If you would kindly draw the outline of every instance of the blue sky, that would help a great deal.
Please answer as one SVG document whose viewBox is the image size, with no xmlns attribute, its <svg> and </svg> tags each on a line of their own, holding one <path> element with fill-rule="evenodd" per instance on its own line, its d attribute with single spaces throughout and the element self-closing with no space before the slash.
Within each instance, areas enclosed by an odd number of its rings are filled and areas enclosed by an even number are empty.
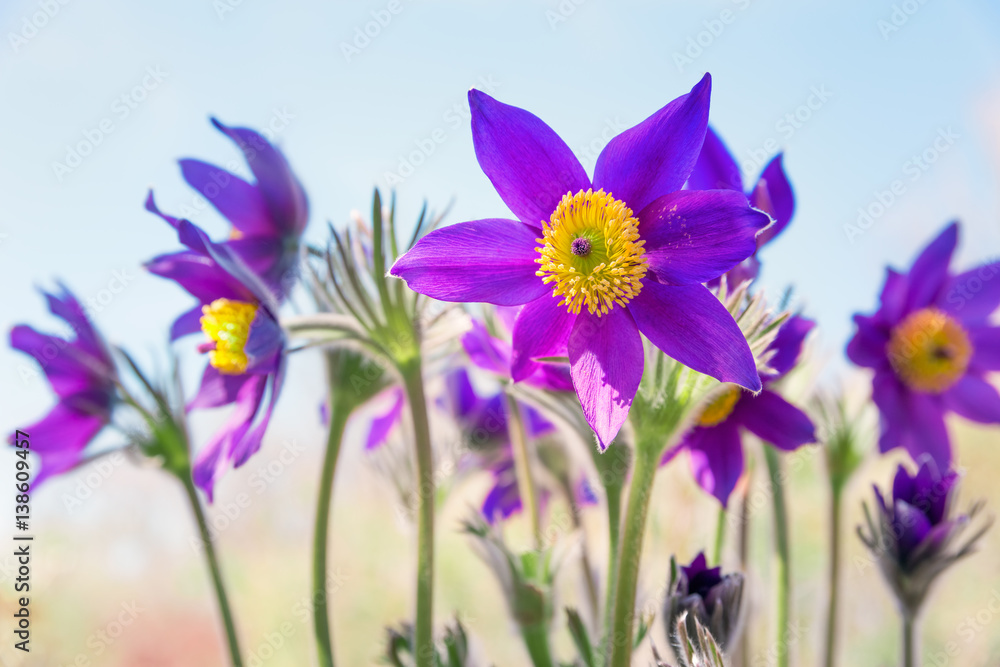
<svg viewBox="0 0 1000 667">
<path fill-rule="evenodd" d="M 0 255 L 3 331 L 20 320 L 55 329 L 33 287 L 62 278 L 86 300 L 97 299 L 96 320 L 107 336 L 151 360 L 165 341 L 168 323 L 191 302 L 179 288 L 141 273 L 140 262 L 177 245 L 168 227 L 141 208 L 147 189 L 154 186 L 162 209 L 189 215 L 216 234 L 225 228 L 211 210 L 197 211 L 175 164 L 181 156 L 226 163 L 237 156 L 232 145 L 207 122 L 211 114 L 230 124 L 270 127 L 310 193 L 312 239 L 321 241 L 326 220 L 344 223 L 351 209 L 367 209 L 373 186 L 386 187 L 386 173 L 400 173 L 401 160 L 421 162 L 396 185 L 402 215 L 415 217 L 424 198 L 439 209 L 455 198 L 451 221 L 506 215 L 506 209 L 475 162 L 466 118 L 465 93 L 473 85 L 538 114 L 562 135 L 590 169 L 601 143 L 689 89 L 708 70 L 713 76 L 712 122 L 741 162 L 754 163 L 776 146 L 783 150 L 799 206 L 791 228 L 764 253 L 763 285 L 777 294 L 789 285 L 822 330 L 822 344 L 837 355 L 851 332 L 850 314 L 873 307 L 885 262 L 901 265 L 949 219 L 963 220 L 962 264 L 1000 255 L 997 190 L 1000 149 L 1000 16 L 996 3 L 880 0 L 805 3 L 758 0 L 680 2 L 383 0 L 347 3 L 184 0 L 166 3 L 11 0 L 0 4 Z M 51 400 L 45 384 L 21 379 L 22 358 L 4 347 L 0 352 L 0 428 L 42 413 Z M 899 179 L 901 192 L 864 233 L 850 240 L 845 230 Z M 287 414 L 313 406 L 318 380 L 300 363 L 299 401 L 285 400 Z M 83 141 L 98 144 L 67 172 L 67 149 Z M 926 153 L 934 162 L 915 169 L 912 158 Z"/>
</svg>

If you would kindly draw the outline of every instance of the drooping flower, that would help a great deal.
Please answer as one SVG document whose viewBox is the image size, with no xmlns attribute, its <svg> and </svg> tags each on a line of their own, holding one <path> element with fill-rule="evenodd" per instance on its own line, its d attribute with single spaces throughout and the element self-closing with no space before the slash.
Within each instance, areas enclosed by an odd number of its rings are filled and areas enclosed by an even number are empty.
<svg viewBox="0 0 1000 667">
<path fill-rule="evenodd" d="M 924 454 L 932 456 L 942 470 L 950 467 L 952 453 L 943 415 L 950 411 L 978 423 L 1000 423 L 1000 394 L 985 378 L 988 372 L 1000 370 L 1000 327 L 991 326 L 989 317 L 1000 305 L 1000 261 L 957 274 L 949 273 L 949 265 L 958 240 L 958 223 L 952 223 L 920 253 L 907 274 L 888 269 L 877 312 L 871 315 L 854 315 L 857 332 L 847 346 L 847 357 L 857 365 L 874 369 L 873 399 L 881 414 L 880 450 L 884 452 L 903 446 L 916 461 Z"/>
<path fill-rule="evenodd" d="M 956 544 L 982 508 L 982 503 L 975 504 L 967 514 L 955 515 L 954 507 L 958 475 L 949 469 L 942 474 L 933 459 L 925 456 L 916 475 L 911 476 L 903 465 L 899 466 L 893 484 L 892 495 L 887 498 L 875 487 L 878 504 L 874 518 L 866 511 L 868 534 L 859 528 L 859 534 L 877 559 L 883 574 L 905 612 L 915 617 L 936 577 L 958 560 L 971 553 L 976 542 L 989 528 L 990 522 L 986 522 L 974 535 L 960 546 Z"/>
<path fill-rule="evenodd" d="M 232 225 L 229 239 L 222 243 L 255 274 L 279 303 L 285 299 L 296 281 L 300 240 L 308 218 L 308 206 L 305 192 L 282 153 L 257 132 L 247 128 L 229 127 L 212 118 L 212 123 L 241 149 L 256 182 L 252 184 L 222 168 L 195 159 L 183 159 L 179 162 L 184 179 L 208 200 Z M 196 251 L 188 250 L 156 257 L 145 265 L 150 272 L 176 281 L 200 301 L 199 305 L 177 318 L 171 330 L 172 339 L 199 331 L 203 306 L 233 291 L 232 281 L 218 275 L 209 259 Z M 177 229 L 180 219 L 160 212 L 150 191 L 145 207 Z"/>
<path fill-rule="evenodd" d="M 747 430 L 777 448 L 788 451 L 815 441 L 815 428 L 809 417 L 769 387 L 782 378 L 796 366 L 805 339 L 816 323 L 799 316 L 793 316 L 782 325 L 775 339 L 768 348 L 771 358 L 768 365 L 773 372 L 762 376 L 764 390 L 755 396 L 734 385 L 725 386 L 702 411 L 694 427 L 686 433 L 682 441 L 663 456 L 665 463 L 682 451 L 688 451 L 694 477 L 700 486 L 715 497 L 725 506 L 744 469 L 742 430 Z"/>
<path fill-rule="evenodd" d="M 56 405 L 41 420 L 20 429 L 30 436 L 31 448 L 40 458 L 40 470 L 31 483 L 35 487 L 49 477 L 69 471 L 82 462 L 84 449 L 111 420 L 112 409 L 116 399 L 117 373 L 114 361 L 106 344 L 91 322 L 79 301 L 64 285 L 60 284 L 58 293 L 43 292 L 51 313 L 65 321 L 74 332 L 72 338 L 42 333 L 27 325 L 16 325 L 10 332 L 11 347 L 31 356 L 38 362 L 58 399 Z"/>
<path fill-rule="evenodd" d="M 735 644 L 740 629 L 741 611 L 744 577 L 739 573 L 722 574 L 720 567 L 708 568 L 704 553 L 699 553 L 690 565 L 678 567 L 675 560 L 671 558 L 671 573 L 668 588 L 668 596 L 664 604 L 664 618 L 668 634 L 668 640 L 672 646 L 678 647 L 678 620 L 685 615 L 689 633 L 697 635 L 696 621 L 705 627 L 721 649 L 725 650 Z"/>
<path fill-rule="evenodd" d="M 746 194 L 752 206 L 769 214 L 774 222 L 757 236 L 755 253 L 727 273 L 727 280 L 730 286 L 735 286 L 746 280 L 753 280 L 758 276 L 760 265 L 756 253 L 781 233 L 788 225 L 794 213 L 795 207 L 794 194 L 783 168 L 783 153 L 778 153 L 765 167 L 755 184 Z M 744 192 L 744 186 L 739 166 L 719 136 L 709 127 L 707 131 L 702 151 L 688 180 L 688 188 L 695 190 L 727 189 Z M 708 284 L 713 287 L 719 280 L 715 279 Z"/>
<path fill-rule="evenodd" d="M 732 316 L 703 284 L 721 275 L 754 253 L 756 234 L 770 222 L 766 215 L 751 208 L 742 192 L 681 190 L 697 160 L 707 127 L 711 77 L 707 76 L 688 93 L 612 140 L 599 156 L 592 181 L 564 141 L 537 117 L 473 89 L 469 95 L 474 143 L 479 164 L 518 220 L 488 219 L 466 222 L 432 231 L 396 261 L 389 273 L 407 281 L 411 289 L 443 301 L 490 303 L 503 306 L 524 305 L 513 327 L 512 378 L 519 382 L 535 371 L 531 362 L 543 357 L 569 356 L 573 383 L 585 415 L 603 449 L 613 440 L 624 422 L 641 379 L 644 361 L 641 333 L 665 353 L 696 371 L 758 391 L 761 386 L 751 351 Z"/>
<path fill-rule="evenodd" d="M 213 244 L 202 230 L 188 220 L 177 220 L 178 237 L 192 258 L 198 257 L 199 272 L 193 275 L 181 273 L 171 276 L 183 287 L 206 302 L 201 307 L 200 326 L 208 340 L 197 348 L 210 356 L 198 392 L 188 405 L 188 410 L 236 404 L 225 424 L 198 453 L 193 469 L 193 480 L 212 499 L 215 484 L 228 465 L 240 467 L 259 449 L 282 386 L 285 366 L 285 335 L 277 319 L 278 302 L 266 283 L 248 267 L 232 247 L 226 243 Z"/>
</svg>

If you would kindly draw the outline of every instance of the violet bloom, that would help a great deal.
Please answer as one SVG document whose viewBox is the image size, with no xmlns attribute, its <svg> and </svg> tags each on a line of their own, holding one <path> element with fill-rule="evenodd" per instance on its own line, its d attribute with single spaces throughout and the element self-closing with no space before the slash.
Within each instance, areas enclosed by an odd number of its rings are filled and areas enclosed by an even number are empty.
<svg viewBox="0 0 1000 667">
<path fill-rule="evenodd" d="M 188 409 L 212 408 L 236 404 L 225 424 L 198 453 L 193 469 L 193 479 L 211 501 L 215 483 L 228 465 L 241 466 L 259 449 L 283 383 L 285 338 L 277 319 L 278 302 L 265 282 L 249 268 L 235 250 L 227 243 L 213 244 L 201 229 L 188 220 L 177 220 L 178 236 L 192 260 L 188 265 L 200 267 L 196 273 L 171 275 L 179 284 L 201 300 L 212 299 L 200 307 L 200 327 L 209 340 L 198 347 L 200 351 L 209 355 L 209 364 L 205 370 L 198 393 L 188 405 Z"/>
<path fill-rule="evenodd" d="M 664 614 L 670 645 L 677 646 L 677 622 L 686 612 L 689 632 L 696 636 L 695 620 L 705 627 L 723 650 L 733 646 L 738 636 L 744 581 L 743 575 L 738 573 L 722 574 L 720 567 L 708 568 L 704 553 L 699 553 L 690 565 L 677 567 L 676 562 L 671 559 L 671 579 L 668 585 L 668 596 L 664 605 Z"/>
<path fill-rule="evenodd" d="M 256 182 L 252 184 L 219 167 L 194 159 L 180 159 L 181 172 L 186 181 L 209 201 L 232 225 L 229 241 L 223 242 L 264 284 L 279 303 L 285 299 L 296 281 L 300 238 L 308 218 L 307 200 L 303 189 L 284 156 L 258 133 L 248 128 L 230 128 L 212 118 L 212 123 L 241 149 Z M 172 340 L 200 330 L 201 308 L 218 298 L 213 266 L 202 254 L 189 250 L 160 256 L 147 263 L 146 267 L 150 272 L 176 281 L 200 300 L 200 304 L 176 319 L 171 332 Z M 177 228 L 178 219 L 160 212 L 150 191 L 145 207 Z"/>
<path fill-rule="evenodd" d="M 40 365 L 58 399 L 56 404 L 44 418 L 20 429 L 30 435 L 31 450 L 40 456 L 40 471 L 34 477 L 32 485 L 36 486 L 49 477 L 69 471 L 82 462 L 84 449 L 111 420 L 111 414 L 116 395 L 117 371 L 107 346 L 88 318 L 79 300 L 61 283 L 59 293 L 43 292 L 51 313 L 65 321 L 74 333 L 74 338 L 42 333 L 27 325 L 17 325 L 10 332 L 11 347 L 32 356 Z"/>
<path fill-rule="evenodd" d="M 955 516 L 953 511 L 959 475 L 949 469 L 942 474 L 932 458 L 925 457 L 916 475 L 911 476 L 903 465 L 899 466 L 893 483 L 892 496 L 887 498 L 875 487 L 878 504 L 875 520 L 866 512 L 869 534 L 859 529 L 859 535 L 879 561 L 880 568 L 905 612 L 915 617 L 935 578 L 954 562 L 971 553 L 975 543 L 989 527 L 989 521 L 961 546 L 955 545 L 983 505 L 977 504 L 966 514 Z"/>
<path fill-rule="evenodd" d="M 1000 327 L 990 325 L 990 317 L 1000 304 L 1000 262 L 986 265 L 958 274 L 949 273 L 949 265 L 958 240 L 958 223 L 952 223 L 920 253 L 907 274 L 888 269 L 879 309 L 872 315 L 854 315 L 857 331 L 847 347 L 847 357 L 857 365 L 874 369 L 873 399 L 881 414 L 880 450 L 884 452 L 903 446 L 916 461 L 923 453 L 932 456 L 942 470 L 949 467 L 953 456 L 943 415 L 950 411 L 978 423 L 1000 423 L 1000 394 L 984 377 L 988 372 L 1000 370 Z"/>
<path fill-rule="evenodd" d="M 694 427 L 686 434 L 681 442 L 664 455 L 664 464 L 684 449 L 689 452 L 693 475 L 700 486 L 726 506 L 730 495 L 744 470 L 744 462 L 741 433 L 744 428 L 779 449 L 789 451 L 816 440 L 814 425 L 808 416 L 769 388 L 795 367 L 806 337 L 815 325 L 813 321 L 795 315 L 783 324 L 768 350 L 773 353 L 769 365 L 774 373 L 762 376 L 764 389 L 755 396 L 734 385 L 727 386 L 703 409 Z"/>
<path fill-rule="evenodd" d="M 473 364 L 502 378 L 510 378 L 513 353 L 510 343 L 492 335 L 483 323 L 478 320 L 472 320 L 472 329 L 464 334 L 461 340 L 462 345 Z M 568 365 L 528 361 L 530 372 L 523 378 L 524 384 L 551 391 L 572 391 L 573 387 Z"/>
<path fill-rule="evenodd" d="M 794 214 L 795 204 L 794 194 L 783 168 L 783 153 L 778 153 L 765 167 L 755 184 L 746 194 L 752 206 L 769 214 L 774 222 L 756 237 L 756 249 L 752 255 L 727 273 L 727 281 L 731 287 L 758 277 L 760 266 L 756 253 L 786 228 Z M 688 180 L 688 188 L 695 190 L 727 189 L 745 192 L 739 166 L 719 136 L 709 126 L 701 153 Z M 718 283 L 717 279 L 709 282 L 711 287 Z"/>
<path fill-rule="evenodd" d="M 430 232 L 396 261 L 389 273 L 407 281 L 411 289 L 443 301 L 484 302 L 502 306 L 524 305 L 513 327 L 512 379 L 519 382 L 535 371 L 531 362 L 543 357 L 569 356 L 573 385 L 602 450 L 614 439 L 627 417 L 644 369 L 642 333 L 667 355 L 697 371 L 759 392 L 761 386 L 751 350 L 731 314 L 703 284 L 721 275 L 755 252 L 755 235 L 770 222 L 766 215 L 751 208 L 743 194 L 727 190 L 697 191 L 681 189 L 695 165 L 706 132 L 711 84 L 708 74 L 693 89 L 636 126 L 612 139 L 599 156 L 592 181 L 562 138 L 535 116 L 473 89 L 469 94 L 474 145 L 480 165 L 518 221 L 494 218 L 461 223 Z"/>
</svg>

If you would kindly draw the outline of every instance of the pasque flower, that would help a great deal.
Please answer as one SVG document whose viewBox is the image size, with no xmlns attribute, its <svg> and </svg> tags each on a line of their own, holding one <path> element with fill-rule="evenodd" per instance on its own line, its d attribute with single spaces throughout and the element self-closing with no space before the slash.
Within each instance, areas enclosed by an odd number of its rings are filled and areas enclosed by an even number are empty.
<svg viewBox="0 0 1000 667">
<path fill-rule="evenodd" d="M 893 483 L 892 496 L 885 497 L 875 486 L 877 504 L 875 518 L 866 511 L 868 534 L 859 527 L 859 535 L 877 558 L 884 575 L 905 612 L 914 617 L 937 576 L 955 562 L 971 552 L 975 543 L 989 527 L 988 522 L 959 547 L 957 543 L 981 508 L 981 504 L 974 505 L 967 514 L 956 515 L 954 507 L 958 476 L 953 470 L 941 472 L 933 459 L 925 456 L 916 475 L 911 475 L 903 465 L 899 466 Z"/>
<path fill-rule="evenodd" d="M 10 332 L 11 347 L 32 356 L 40 365 L 58 399 L 56 405 L 41 420 L 20 429 L 30 434 L 31 448 L 40 458 L 40 470 L 33 480 L 35 487 L 49 477 L 69 471 L 82 462 L 84 449 L 110 421 L 118 383 L 116 367 L 106 344 L 89 319 L 79 301 L 65 286 L 60 284 L 60 291 L 53 293 L 43 292 L 51 313 L 65 321 L 73 331 L 72 339 L 40 332 L 28 325 L 17 325 Z"/>
<path fill-rule="evenodd" d="M 707 125 L 711 82 L 708 74 L 693 89 L 636 126 L 615 137 L 601 153 L 591 180 L 563 140 L 536 116 L 473 89 L 469 94 L 474 146 L 481 167 L 518 220 L 486 219 L 457 224 L 430 232 L 396 262 L 389 273 L 404 279 L 413 290 L 441 300 L 511 306 L 524 304 L 513 327 L 512 378 L 519 382 L 535 371 L 531 362 L 543 357 L 568 356 L 574 388 L 602 449 L 611 442 L 624 422 L 641 379 L 644 362 L 641 333 L 671 357 L 695 370 L 758 392 L 761 386 L 751 351 L 732 316 L 703 284 L 721 275 L 755 252 L 755 235 L 770 222 L 766 215 L 751 208 L 742 192 L 681 190 L 701 151 Z"/>
<path fill-rule="evenodd" d="M 953 457 L 943 415 L 950 411 L 979 423 L 1000 423 L 1000 393 L 984 378 L 988 372 L 1000 370 L 1000 327 L 990 325 L 990 317 L 1000 304 L 1000 263 L 993 263 L 954 275 L 948 268 L 958 240 L 959 224 L 951 223 L 920 254 L 906 274 L 888 268 L 878 310 L 872 315 L 854 315 L 857 331 L 847 347 L 847 357 L 857 365 L 874 369 L 873 399 L 881 414 L 880 448 L 884 452 L 903 446 L 916 461 L 924 454 L 932 456 L 942 470 L 948 468 Z"/>
<path fill-rule="evenodd" d="M 788 402 L 769 387 L 782 378 L 796 365 L 805 339 L 816 323 L 800 316 L 793 316 L 782 324 L 775 339 L 768 348 L 770 373 L 762 374 L 763 390 L 755 396 L 734 385 L 728 385 L 716 394 L 700 414 L 695 425 L 678 445 L 665 454 L 664 463 L 683 450 L 688 450 L 694 476 L 701 487 L 713 495 L 725 506 L 744 468 L 741 430 L 746 429 L 777 448 L 788 451 L 815 441 L 815 428 L 809 417 L 801 410 Z"/>
<path fill-rule="evenodd" d="M 697 634 L 696 622 L 705 627 L 722 650 L 734 644 L 739 630 L 744 580 L 743 575 L 738 573 L 722 574 L 720 567 L 708 568 L 704 553 L 699 553 L 690 565 L 678 567 L 673 558 L 671 564 L 671 577 L 668 586 L 668 596 L 664 604 L 664 617 L 670 643 L 674 647 L 679 646 L 677 621 L 685 614 L 689 633 Z"/>
<path fill-rule="evenodd" d="M 783 168 L 783 153 L 778 153 L 765 167 L 753 186 L 746 194 L 752 206 L 769 214 L 774 222 L 756 237 L 756 249 L 753 255 L 736 266 L 727 273 L 727 279 L 730 285 L 736 285 L 746 280 L 753 280 L 758 276 L 760 265 L 756 253 L 781 233 L 787 227 L 793 216 L 795 207 L 794 194 Z M 688 180 L 688 188 L 695 190 L 727 189 L 744 192 L 744 186 L 739 166 L 719 136 L 709 126 L 701 153 Z M 710 286 L 717 284 L 717 279 L 709 282 Z"/>
</svg>

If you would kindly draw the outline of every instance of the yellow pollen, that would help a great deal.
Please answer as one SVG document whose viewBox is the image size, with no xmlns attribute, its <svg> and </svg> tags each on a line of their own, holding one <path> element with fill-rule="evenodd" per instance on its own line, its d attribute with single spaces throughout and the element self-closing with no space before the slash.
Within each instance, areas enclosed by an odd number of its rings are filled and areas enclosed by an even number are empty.
<svg viewBox="0 0 1000 667">
<path fill-rule="evenodd" d="M 563 296 L 559 305 L 566 305 L 570 313 L 579 313 L 585 304 L 590 313 L 601 316 L 617 305 L 624 306 L 639 293 L 647 268 L 643 241 L 639 239 L 638 222 L 629 206 L 601 190 L 596 192 L 589 190 L 565 194 L 549 221 L 543 223 L 543 238 L 537 240 L 543 245 L 537 248 L 540 256 L 536 261 L 542 266 L 536 273 L 546 284 L 553 283 L 553 296 Z M 587 240 L 576 243 L 577 239 Z"/>
<path fill-rule="evenodd" d="M 740 387 L 736 385 L 729 385 L 724 390 L 708 403 L 699 416 L 697 421 L 698 425 L 707 427 L 716 426 L 730 416 L 739 400 L 741 393 Z"/>
<path fill-rule="evenodd" d="M 967 333 L 956 320 L 938 309 L 931 307 L 913 312 L 892 330 L 886 350 L 890 364 L 902 382 L 912 389 L 928 393 L 939 394 L 950 388 L 964 375 L 969 363 L 973 349 Z"/>
<path fill-rule="evenodd" d="M 209 362 L 223 374 L 234 375 L 242 374 L 247 369 L 248 361 L 245 351 L 250 325 L 256 315 L 257 305 L 250 303 L 220 298 L 202 308 L 203 315 L 200 320 L 202 330 L 217 345 L 209 354 Z"/>
</svg>

